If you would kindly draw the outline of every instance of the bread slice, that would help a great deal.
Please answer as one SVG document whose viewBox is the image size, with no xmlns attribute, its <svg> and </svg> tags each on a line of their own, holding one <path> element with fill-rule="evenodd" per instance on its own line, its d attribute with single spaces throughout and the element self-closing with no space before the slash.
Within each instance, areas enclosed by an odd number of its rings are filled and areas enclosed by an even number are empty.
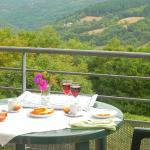
<svg viewBox="0 0 150 150">
<path fill-rule="evenodd" d="M 49 108 L 40 107 L 38 108 L 34 108 L 33 111 L 31 111 L 32 114 L 39 115 L 45 115 L 50 114 L 54 112 L 54 109 L 53 108 L 47 109 Z"/>
<path fill-rule="evenodd" d="M 43 115 L 50 114 L 54 112 L 54 109 L 50 108 L 52 109 L 48 109 L 40 113 L 40 115 Z"/>
</svg>

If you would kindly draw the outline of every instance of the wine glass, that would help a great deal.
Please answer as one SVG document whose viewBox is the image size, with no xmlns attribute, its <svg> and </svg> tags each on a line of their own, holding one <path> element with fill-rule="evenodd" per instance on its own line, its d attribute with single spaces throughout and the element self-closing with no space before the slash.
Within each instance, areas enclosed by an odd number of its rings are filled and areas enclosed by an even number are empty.
<svg viewBox="0 0 150 150">
<path fill-rule="evenodd" d="M 70 80 L 63 80 L 62 83 L 62 89 L 64 93 L 64 94 L 69 95 L 71 91 L 71 89 L 70 89 L 72 81 Z"/>
<path fill-rule="evenodd" d="M 65 102 L 65 105 L 66 107 L 69 106 L 70 102 L 69 101 L 69 96 L 71 92 L 71 87 L 70 89 L 72 81 L 72 80 L 62 80 L 61 84 L 62 88 L 64 94 L 68 96 L 65 98 L 67 98 Z"/>
<path fill-rule="evenodd" d="M 74 116 L 76 116 L 77 115 L 78 117 L 78 112 L 81 111 L 79 104 L 79 102 L 77 100 L 77 96 L 79 95 L 81 88 L 80 84 L 76 82 L 75 82 L 71 84 L 71 94 L 73 95 L 74 99 L 72 102 L 73 103 L 69 106 L 72 107 L 69 109 L 73 109 L 71 111 Z"/>
<path fill-rule="evenodd" d="M 70 87 L 71 93 L 72 94 L 74 98 L 73 103 L 77 103 L 76 104 L 78 103 L 77 99 L 76 99 L 80 92 L 81 88 L 80 84 L 76 82 L 72 83 Z"/>
<path fill-rule="evenodd" d="M 74 98 L 74 101 L 79 94 L 81 89 L 81 88 L 80 84 L 76 82 L 72 83 L 70 87 L 71 93 L 75 99 Z"/>
</svg>

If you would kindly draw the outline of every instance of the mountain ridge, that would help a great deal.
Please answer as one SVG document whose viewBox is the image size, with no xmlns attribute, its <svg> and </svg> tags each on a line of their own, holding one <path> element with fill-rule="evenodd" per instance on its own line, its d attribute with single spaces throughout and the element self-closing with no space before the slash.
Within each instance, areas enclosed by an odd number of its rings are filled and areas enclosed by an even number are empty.
<svg viewBox="0 0 150 150">
<path fill-rule="evenodd" d="M 77 11 L 82 9 L 90 5 L 100 2 L 99 0 L 54 0 L 56 1 L 50 0 L 18 0 L 8 0 L 6 1 L 0 1 L 0 24 L 1 26 L 7 24 L 11 26 L 16 26 L 16 28 L 33 29 L 37 28 L 41 26 L 45 25 L 57 20 L 62 19 L 62 18 L 72 14 Z M 105 0 L 100 0 L 103 1 Z"/>
</svg>

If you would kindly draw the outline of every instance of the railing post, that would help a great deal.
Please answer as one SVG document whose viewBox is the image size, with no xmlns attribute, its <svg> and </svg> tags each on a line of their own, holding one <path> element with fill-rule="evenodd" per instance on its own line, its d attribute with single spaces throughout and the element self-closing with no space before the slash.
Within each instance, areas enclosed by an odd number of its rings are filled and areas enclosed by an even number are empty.
<svg viewBox="0 0 150 150">
<path fill-rule="evenodd" d="M 23 52 L 22 57 L 22 92 L 25 92 L 26 90 L 26 52 Z"/>
</svg>

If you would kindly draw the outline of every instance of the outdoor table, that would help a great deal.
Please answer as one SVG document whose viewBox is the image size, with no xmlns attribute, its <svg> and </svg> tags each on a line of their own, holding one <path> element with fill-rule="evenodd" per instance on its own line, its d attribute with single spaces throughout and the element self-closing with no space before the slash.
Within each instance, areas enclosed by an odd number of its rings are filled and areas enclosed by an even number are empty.
<svg viewBox="0 0 150 150">
<path fill-rule="evenodd" d="M 25 150 L 25 144 L 64 144 L 75 143 L 76 150 L 89 150 L 89 140 L 95 140 L 96 146 L 96 148 L 103 150 L 106 149 L 106 137 L 116 131 L 112 131 L 103 129 L 86 129 L 82 130 L 72 129 L 61 129 L 63 130 L 58 130 L 43 132 L 34 133 L 30 133 L 22 135 L 20 135 L 12 139 L 9 143 L 15 143 L 16 147 L 16 150 Z M 121 119 L 117 123 L 117 131 L 123 124 L 123 113 L 117 108 L 111 105 L 101 102 L 96 101 L 94 105 L 95 108 L 108 109 L 117 111 L 117 112 L 116 116 Z M 0 104 L 6 104 L 7 102 L 7 100 L 3 101 L 0 101 Z"/>
</svg>

